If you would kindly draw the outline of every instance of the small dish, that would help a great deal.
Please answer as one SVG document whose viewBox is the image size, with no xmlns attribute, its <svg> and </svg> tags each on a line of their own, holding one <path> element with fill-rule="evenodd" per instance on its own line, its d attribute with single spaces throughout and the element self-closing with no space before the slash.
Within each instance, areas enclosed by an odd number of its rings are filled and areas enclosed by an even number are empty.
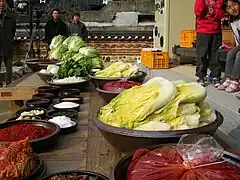
<svg viewBox="0 0 240 180">
<path fill-rule="evenodd" d="M 41 98 L 45 99 L 49 99 L 51 103 L 54 98 L 54 94 L 50 93 L 39 93 L 34 95 L 33 94 L 32 99 L 41 99 Z"/>
<path fill-rule="evenodd" d="M 80 104 L 75 103 L 71 102 L 59 102 L 61 103 L 57 103 L 53 105 L 53 108 L 57 110 L 64 110 L 68 109 L 73 110 L 80 111 Z"/>
<path fill-rule="evenodd" d="M 23 119 L 20 120 L 41 120 L 41 117 L 39 116 L 23 116 Z M 17 116 L 13 117 L 7 120 L 7 122 L 12 121 L 18 121 L 18 118 L 21 116 Z"/>
<path fill-rule="evenodd" d="M 60 98 L 59 101 L 62 102 L 71 102 L 81 104 L 83 104 L 84 97 L 76 95 L 71 95 L 69 96 Z"/>
<path fill-rule="evenodd" d="M 63 89 L 65 90 L 61 90 L 59 94 L 60 97 L 67 97 L 71 95 L 80 95 L 80 90 L 78 89 Z"/>
<path fill-rule="evenodd" d="M 47 110 L 43 108 L 24 108 L 22 109 L 21 109 L 15 113 L 15 116 L 19 117 L 19 115 L 20 117 L 22 113 L 25 112 L 37 111 L 38 112 L 32 113 L 30 114 L 35 114 L 30 116 L 38 116 L 42 118 L 40 119 L 45 119 L 46 118 Z M 39 114 L 42 110 L 43 113 L 41 114 Z M 38 113 L 36 114 L 34 113 Z"/>
<path fill-rule="evenodd" d="M 69 127 L 62 128 L 59 124 L 56 123 L 61 129 L 60 133 L 63 134 L 67 134 L 72 133 L 76 131 L 78 126 L 78 121 L 75 119 L 71 118 L 71 122 L 72 120 L 75 124 Z M 52 123 L 54 123 L 53 121 Z"/>
<path fill-rule="evenodd" d="M 38 88 L 38 93 L 49 93 L 53 94 L 55 98 L 57 98 L 60 90 L 60 87 L 56 86 L 42 86 Z"/>
<path fill-rule="evenodd" d="M 37 99 L 38 98 L 34 99 L 28 100 L 26 102 L 26 107 L 29 108 L 43 108 L 47 109 L 49 107 L 50 103 L 51 103 L 49 99 L 43 99 L 39 98 Z"/>
<path fill-rule="evenodd" d="M 66 116 L 70 118 L 77 119 L 78 119 L 78 113 L 79 115 L 78 111 L 67 109 L 65 110 L 51 110 L 47 112 L 47 118 L 50 119 L 57 116 Z"/>
</svg>

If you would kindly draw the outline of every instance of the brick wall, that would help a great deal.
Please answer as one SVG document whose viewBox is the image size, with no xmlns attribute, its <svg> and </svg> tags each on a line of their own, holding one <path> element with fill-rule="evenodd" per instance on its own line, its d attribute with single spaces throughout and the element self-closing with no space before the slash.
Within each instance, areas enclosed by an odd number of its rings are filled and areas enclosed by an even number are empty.
<svg viewBox="0 0 240 180">
<path fill-rule="evenodd" d="M 153 42 L 150 40 L 136 40 L 132 41 L 126 40 L 95 40 L 97 41 L 92 40 L 87 42 L 87 45 L 95 46 L 99 48 L 102 55 L 105 61 L 115 61 L 122 60 L 128 62 L 137 61 L 135 60 L 140 59 L 140 53 L 142 48 L 149 48 L 153 47 Z M 26 51 L 27 53 L 29 49 L 30 40 L 23 40 L 21 41 L 16 41 L 15 46 L 15 59 L 24 59 L 26 55 Z M 42 42 L 40 46 L 41 48 L 41 57 L 45 57 L 46 55 L 46 51 L 45 47 L 43 43 Z M 34 48 L 36 53 L 36 43 L 34 43 Z"/>
</svg>

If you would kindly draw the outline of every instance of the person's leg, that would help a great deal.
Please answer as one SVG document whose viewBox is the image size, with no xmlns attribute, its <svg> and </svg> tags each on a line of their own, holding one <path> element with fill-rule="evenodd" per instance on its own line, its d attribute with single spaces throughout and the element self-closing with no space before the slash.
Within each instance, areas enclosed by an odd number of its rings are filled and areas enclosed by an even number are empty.
<svg viewBox="0 0 240 180">
<path fill-rule="evenodd" d="M 11 56 L 7 56 L 9 57 L 4 57 L 4 61 L 6 68 L 6 83 L 7 85 L 12 83 L 12 72 L 13 64 L 12 66 L 13 62 L 13 57 Z"/>
<path fill-rule="evenodd" d="M 225 71 L 225 75 L 226 79 L 223 84 L 219 85 L 220 84 L 216 84 L 215 87 L 216 87 L 220 90 L 225 90 L 230 84 L 231 76 L 233 69 L 236 57 L 236 55 L 240 50 L 240 46 L 238 46 L 234 48 L 229 51 L 227 55 L 226 62 Z"/>
<path fill-rule="evenodd" d="M 239 86 L 240 70 L 240 51 L 238 51 L 236 55 L 232 71 L 231 76 L 231 83 L 225 90 L 225 91 L 230 93 L 237 92 L 240 90 Z"/>
<path fill-rule="evenodd" d="M 214 78 L 213 79 L 213 83 L 219 83 L 221 75 L 221 67 L 219 61 L 219 49 L 222 43 L 222 33 L 216 33 L 218 34 L 213 34 L 211 44 L 211 51 L 209 61 L 209 68 L 211 72 L 210 77 Z"/>
<path fill-rule="evenodd" d="M 207 55 L 208 55 L 209 43 L 211 36 L 212 35 L 207 34 L 197 33 L 196 45 L 197 61 L 196 69 L 196 73 L 195 75 L 199 78 L 198 81 L 199 82 L 202 84 L 206 83 L 205 82 L 204 78 L 206 77 L 206 70 L 208 66 L 208 62 Z"/>
</svg>

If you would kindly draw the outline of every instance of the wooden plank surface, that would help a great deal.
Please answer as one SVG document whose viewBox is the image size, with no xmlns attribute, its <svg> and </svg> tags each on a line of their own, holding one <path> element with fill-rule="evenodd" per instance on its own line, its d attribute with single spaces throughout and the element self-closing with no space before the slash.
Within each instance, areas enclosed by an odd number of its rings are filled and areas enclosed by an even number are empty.
<svg viewBox="0 0 240 180">
<path fill-rule="evenodd" d="M 47 165 L 48 169 L 48 174 L 50 174 L 56 172 L 67 170 L 85 170 L 86 168 L 87 152 L 88 130 L 88 120 L 89 98 L 89 93 L 81 93 L 84 98 L 84 102 L 81 106 L 81 110 L 79 114 L 79 124 L 78 129 L 76 132 L 66 135 L 62 135 L 60 136 L 58 144 L 49 152 L 48 152 L 41 154 Z"/>
<path fill-rule="evenodd" d="M 103 100 L 101 99 L 96 91 L 94 91 L 90 93 L 90 97 L 89 116 L 89 131 L 87 161 L 87 170 L 91 171 L 95 171 L 105 175 L 109 176 L 110 173 L 112 168 L 118 160 L 119 161 L 122 157 L 122 153 L 117 150 L 110 145 L 99 132 L 97 128 L 93 125 L 92 119 L 94 115 L 97 111 L 99 107 L 103 106 Z"/>
</svg>

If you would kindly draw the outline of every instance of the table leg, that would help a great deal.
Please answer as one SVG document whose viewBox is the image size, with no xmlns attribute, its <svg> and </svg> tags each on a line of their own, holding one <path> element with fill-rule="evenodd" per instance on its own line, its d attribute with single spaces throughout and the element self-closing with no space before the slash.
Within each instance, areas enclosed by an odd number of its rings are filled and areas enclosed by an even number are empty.
<svg viewBox="0 0 240 180">
<path fill-rule="evenodd" d="M 20 108 L 21 110 L 21 108 L 24 104 L 23 100 L 13 100 L 15 101 L 11 101 L 11 108 L 13 113 L 17 112 Z"/>
</svg>

